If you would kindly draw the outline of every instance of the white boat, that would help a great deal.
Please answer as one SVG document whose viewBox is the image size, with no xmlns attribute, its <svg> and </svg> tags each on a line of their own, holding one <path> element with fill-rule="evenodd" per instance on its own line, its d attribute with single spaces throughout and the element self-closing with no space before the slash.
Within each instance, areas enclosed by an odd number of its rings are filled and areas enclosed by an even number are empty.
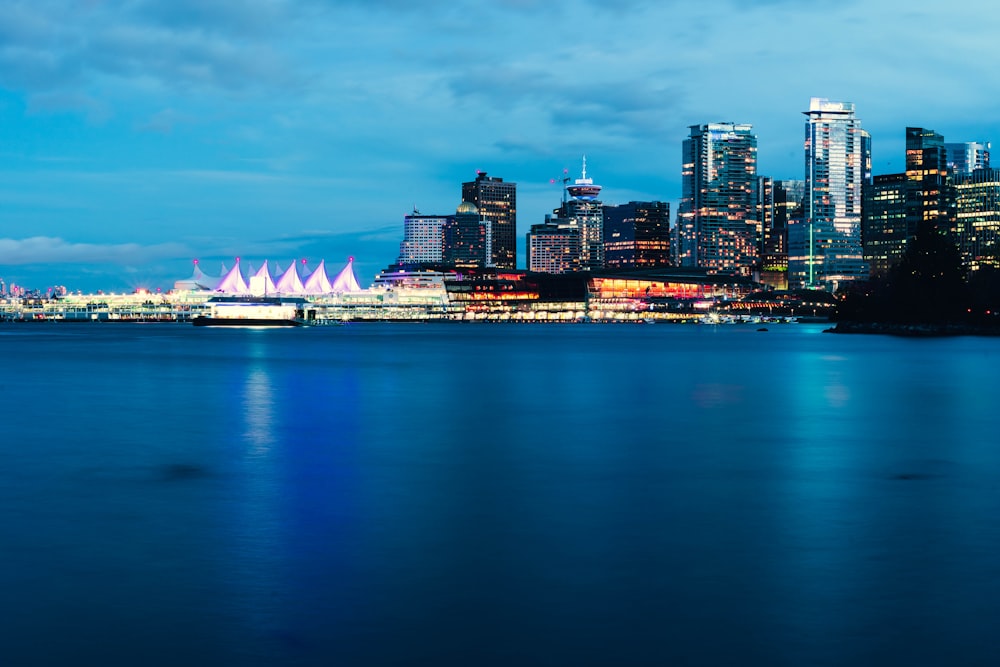
<svg viewBox="0 0 1000 667">
<path fill-rule="evenodd" d="M 309 322 L 306 300 L 301 298 L 219 296 L 208 300 L 209 314 L 193 318 L 192 323 L 196 326 L 286 327 L 305 326 Z"/>
</svg>

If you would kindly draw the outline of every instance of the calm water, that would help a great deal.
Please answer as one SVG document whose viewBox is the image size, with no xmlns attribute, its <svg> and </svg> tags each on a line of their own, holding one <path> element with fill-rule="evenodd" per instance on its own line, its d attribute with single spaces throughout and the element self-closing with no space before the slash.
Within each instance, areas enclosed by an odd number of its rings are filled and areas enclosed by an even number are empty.
<svg viewBox="0 0 1000 667">
<path fill-rule="evenodd" d="M 301 330 L 208 330 L 179 325 L 0 325 L 0 455 L 0 662 L 4 665 L 515 665 L 696 665 L 997 664 L 1000 659 L 1000 339 L 917 340 L 822 334 L 819 326 L 742 327 L 591 325 L 359 325 Z"/>
</svg>

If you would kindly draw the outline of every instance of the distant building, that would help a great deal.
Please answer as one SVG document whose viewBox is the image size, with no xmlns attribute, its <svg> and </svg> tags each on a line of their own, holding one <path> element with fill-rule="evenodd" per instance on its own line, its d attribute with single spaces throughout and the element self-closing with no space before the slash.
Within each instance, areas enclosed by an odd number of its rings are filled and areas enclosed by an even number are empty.
<svg viewBox="0 0 1000 667">
<path fill-rule="evenodd" d="M 604 257 L 605 267 L 610 270 L 625 270 L 669 267 L 671 263 L 670 242 L 670 207 L 668 202 L 643 202 L 633 201 L 623 205 L 604 205 L 603 210 Z"/>
<path fill-rule="evenodd" d="M 526 246 L 528 270 L 532 272 L 558 274 L 580 271 L 581 244 L 581 228 L 570 221 L 552 217 L 547 215 L 544 223 L 532 226 L 527 236 Z"/>
<path fill-rule="evenodd" d="M 971 173 L 957 176 L 955 183 L 956 201 L 956 217 L 954 236 L 967 268 L 973 271 L 986 266 L 1000 267 L 1000 169 L 978 169 Z"/>
<path fill-rule="evenodd" d="M 492 237 L 490 221 L 482 218 L 476 206 L 469 202 L 463 201 L 458 207 L 455 215 L 450 217 L 443 228 L 442 262 L 445 266 L 461 268 L 482 268 L 492 266 Z"/>
<path fill-rule="evenodd" d="M 427 215 L 421 215 L 415 211 L 412 215 L 404 216 L 404 239 L 400 244 L 398 263 L 410 265 L 415 264 L 438 264 L 442 262 L 443 230 L 451 216 Z"/>
<path fill-rule="evenodd" d="M 789 226 L 789 286 L 822 288 L 833 291 L 844 283 L 868 278 L 868 268 L 864 261 L 861 238 L 863 187 L 870 174 L 871 136 L 863 129 L 852 104 L 812 98 L 806 115 L 805 134 L 806 173 L 803 218 Z"/>
<path fill-rule="evenodd" d="M 678 244 L 677 257 L 681 266 L 705 268 L 712 272 L 729 272 L 750 276 L 758 264 L 756 193 L 757 140 L 749 124 L 712 123 L 690 126 L 690 136 L 682 143 L 682 197 L 679 205 L 677 238 Z"/>
<path fill-rule="evenodd" d="M 476 206 L 482 218 L 490 223 L 493 244 L 492 249 L 491 265 L 505 269 L 516 269 L 516 183 L 504 182 L 502 178 L 488 177 L 485 172 L 479 172 L 475 180 L 462 184 L 462 200 Z"/>
<path fill-rule="evenodd" d="M 598 199 L 602 186 L 594 184 L 593 179 L 587 177 L 586 157 L 583 157 L 582 178 L 576 179 L 573 184 L 565 187 L 567 197 L 560 208 L 554 210 L 554 216 L 579 229 L 580 239 L 580 249 L 579 264 L 580 270 L 598 270 L 604 267 L 603 204 Z"/>
<path fill-rule="evenodd" d="M 970 174 L 977 169 L 990 169 L 990 143 L 968 142 L 944 143 L 947 154 L 947 165 L 954 175 Z"/>
<path fill-rule="evenodd" d="M 871 276 L 883 275 L 902 258 L 908 242 L 911 237 L 907 223 L 907 202 L 908 182 L 906 173 L 876 175 L 872 184 L 865 186 L 864 205 L 864 220 L 862 234 L 864 259 L 869 264 Z"/>
</svg>

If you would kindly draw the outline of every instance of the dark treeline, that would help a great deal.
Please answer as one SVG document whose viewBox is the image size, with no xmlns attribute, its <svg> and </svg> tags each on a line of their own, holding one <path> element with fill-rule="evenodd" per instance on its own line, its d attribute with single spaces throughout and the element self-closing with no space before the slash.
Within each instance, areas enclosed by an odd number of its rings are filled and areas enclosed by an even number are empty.
<svg viewBox="0 0 1000 667">
<path fill-rule="evenodd" d="M 859 285 L 852 286 L 838 309 L 837 319 L 841 321 L 907 325 L 945 325 L 1000 326 L 1000 270 L 987 266 L 967 275 L 957 246 L 944 234 L 937 231 L 930 225 L 923 225 L 911 241 L 902 260 L 886 274 Z"/>
</svg>

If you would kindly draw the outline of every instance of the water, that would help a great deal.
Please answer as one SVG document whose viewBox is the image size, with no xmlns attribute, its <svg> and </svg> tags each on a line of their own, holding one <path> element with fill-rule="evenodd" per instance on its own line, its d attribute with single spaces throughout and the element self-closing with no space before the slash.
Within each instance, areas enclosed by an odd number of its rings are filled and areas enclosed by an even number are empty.
<svg viewBox="0 0 1000 667">
<path fill-rule="evenodd" d="M 666 665 L 997 664 L 995 629 L 1000 621 L 1000 415 L 1000 340 L 971 338 L 921 340 L 822 334 L 820 326 L 726 326 L 378 324 L 298 330 L 209 330 L 180 325 L 82 325 L 0 326 L 0 453 L 0 662 L 5 665 L 393 665 Z"/>
</svg>

